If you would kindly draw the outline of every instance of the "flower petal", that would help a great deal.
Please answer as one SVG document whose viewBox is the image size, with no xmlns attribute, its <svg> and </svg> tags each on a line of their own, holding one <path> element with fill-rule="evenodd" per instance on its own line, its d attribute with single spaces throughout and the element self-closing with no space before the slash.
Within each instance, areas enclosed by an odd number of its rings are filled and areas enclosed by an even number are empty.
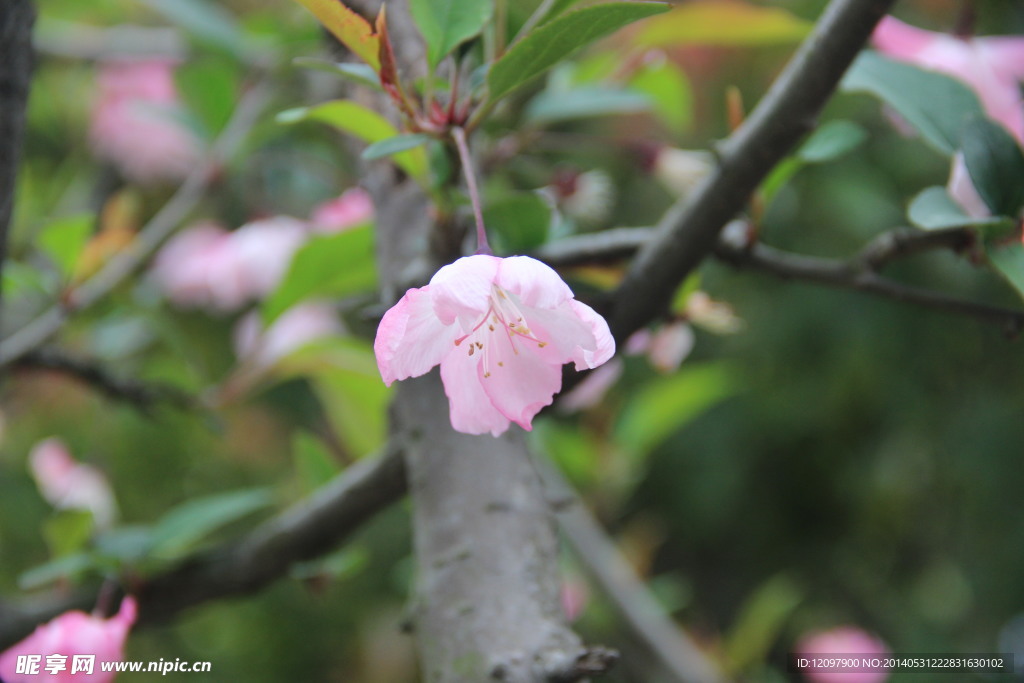
<svg viewBox="0 0 1024 683">
<path fill-rule="evenodd" d="M 380 372 L 385 383 L 390 386 L 394 381 L 423 375 L 440 362 L 453 347 L 458 331 L 456 327 L 443 324 L 435 314 L 432 302 L 431 284 L 422 288 L 409 290 L 397 304 L 386 312 L 379 325 L 374 345 L 374 349 Z"/>
<path fill-rule="evenodd" d="M 615 353 L 616 345 L 606 320 L 589 306 L 573 299 L 570 304 L 581 320 L 588 325 L 594 337 L 596 343 L 593 349 L 580 346 L 573 357 L 578 371 L 585 368 L 594 368 L 608 361 Z"/>
<path fill-rule="evenodd" d="M 481 365 L 481 356 L 472 357 L 458 350 L 453 350 L 441 363 L 441 376 L 445 391 L 450 403 L 450 419 L 454 430 L 469 434 L 483 434 L 489 432 L 496 437 L 508 429 L 510 422 L 492 403 L 482 386 L 483 372 Z"/>
<path fill-rule="evenodd" d="M 544 407 L 552 403 L 554 394 L 560 390 L 562 378 L 562 364 L 550 362 L 538 348 L 536 343 L 509 335 L 494 335 L 487 362 L 480 364 L 481 383 L 491 403 L 504 416 L 529 431 L 533 417 Z M 484 375 L 485 365 L 490 375 Z"/>
<path fill-rule="evenodd" d="M 524 256 L 516 256 L 502 259 L 497 274 L 496 282 L 502 289 L 516 294 L 524 305 L 551 309 L 572 298 L 573 294 L 570 288 L 551 267 L 535 259 Z"/>
<path fill-rule="evenodd" d="M 461 258 L 437 271 L 430 281 L 435 314 L 445 325 L 450 324 L 458 317 L 480 317 L 489 307 L 489 299 L 501 259 L 487 255 L 476 255 Z"/>
<path fill-rule="evenodd" d="M 886 16 L 878 24 L 872 36 L 872 42 L 882 52 L 897 59 L 912 61 L 922 52 L 930 48 L 938 41 L 948 37 L 943 34 L 932 32 L 909 25 L 891 16 Z"/>
</svg>

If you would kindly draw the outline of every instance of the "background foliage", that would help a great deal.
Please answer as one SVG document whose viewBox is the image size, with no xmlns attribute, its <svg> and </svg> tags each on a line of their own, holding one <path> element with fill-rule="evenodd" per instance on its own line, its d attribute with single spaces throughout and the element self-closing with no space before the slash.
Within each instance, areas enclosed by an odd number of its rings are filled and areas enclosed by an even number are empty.
<svg viewBox="0 0 1024 683">
<path fill-rule="evenodd" d="M 641 357 L 627 357 L 623 378 L 597 406 L 575 414 L 550 414 L 536 423 L 535 441 L 576 483 L 670 612 L 732 670 L 758 680 L 788 680 L 784 656 L 806 631 L 849 622 L 880 634 L 896 652 L 994 652 L 1024 610 L 1024 528 L 1020 524 L 1023 367 L 1019 348 L 996 328 L 855 293 L 780 281 L 708 262 L 691 285 L 732 306 L 743 328 L 726 336 L 697 327 L 695 349 L 676 374 L 660 375 Z M 230 334 L 238 318 L 173 307 L 144 275 L 72 322 L 61 345 L 144 381 L 165 382 L 208 399 L 214 410 L 188 411 L 162 405 L 146 415 L 54 372 L 18 371 L 3 385 L 0 462 L 0 593 L 62 589 L 110 571 L 146 573 L 283 506 L 381 443 L 386 398 L 366 343 L 373 324 L 361 313 L 374 273 L 329 283 L 330 271 L 352 273 L 370 232 L 344 234 L 295 272 L 325 272 L 313 285 L 287 278 L 261 308 L 265 322 L 310 294 L 340 296 L 351 336 L 309 347 L 242 385 Z M 730 33 L 718 14 L 665 36 L 640 25 L 584 51 L 524 88 L 488 124 L 487 220 L 508 253 L 571 233 L 654 223 L 672 200 L 672 191 L 644 169 L 641 143 L 703 150 L 728 133 L 728 89 L 755 103 L 824 4 L 810 0 L 772 4 L 778 12 Z M 77 28 L 127 23 L 177 27 L 188 39 L 188 56 L 176 74 L 188 125 L 208 141 L 223 128 L 242 89 L 257 80 L 272 83 L 273 104 L 193 215 L 233 226 L 266 215 L 308 216 L 313 206 L 358 183 L 358 163 L 331 122 L 373 143 L 357 116 L 294 111 L 337 95 L 336 79 L 292 60 L 322 54 L 323 35 L 297 3 L 244 0 L 225 2 L 50 0 L 41 7 L 40 34 L 68 42 Z M 134 633 L 129 658 L 212 660 L 211 680 L 340 680 L 364 683 L 416 680 L 411 641 L 400 632 L 411 573 L 407 511 L 398 505 L 371 524 L 344 550 L 251 598 L 204 605 L 173 624 Z M 9 321 L 22 321 L 84 271 L 103 231 L 137 228 L 174 189 L 125 185 L 89 152 L 86 129 L 95 73 L 91 61 L 43 52 L 34 82 L 5 295 Z M 822 163 L 792 164 L 762 216 L 761 236 L 773 246 L 843 257 L 880 232 L 904 223 L 907 204 L 923 188 L 946 183 L 948 159 L 895 130 L 874 98 L 848 92 L 835 98 L 822 120 L 855 122 L 849 148 Z M 70 527 L 38 494 L 25 463 L 32 444 L 54 434 L 110 476 L 125 526 L 105 545 L 59 541 Z M 993 274 L 946 253 L 901 262 L 894 272 L 908 281 L 936 283 L 979 300 L 1012 303 L 1015 294 Z M 578 625 L 588 639 L 622 648 L 626 662 L 610 680 L 648 680 L 641 663 L 628 663 L 635 648 L 598 591 L 591 589 Z M 597 202 L 579 212 L 558 193 L 558 178 L 596 170 L 606 179 Z M 1024 31 L 1024 13 L 1011 2 L 979 2 L 980 33 Z M 901 8 L 918 25 L 945 29 L 957 14 L 955 2 L 917 2 Z M 618 275 L 614 268 L 571 272 L 576 291 L 599 290 Z M 175 506 L 209 496 L 217 497 L 178 529 L 165 517 Z M 413 176 L 440 163 L 429 145 L 402 152 Z M 620 56 L 638 45 L 663 47 L 662 56 L 629 71 Z M 31 570 L 81 551 L 90 556 L 83 566 L 58 564 L 55 578 Z M 529 3 L 510 3 L 508 25 L 516 27 L 528 17 Z M 565 557 L 566 580 L 585 583 L 581 569 Z M 503 72 L 492 71 L 487 81 L 502 87 Z M 440 35 L 435 40 L 454 46 L 461 36 Z"/>
</svg>

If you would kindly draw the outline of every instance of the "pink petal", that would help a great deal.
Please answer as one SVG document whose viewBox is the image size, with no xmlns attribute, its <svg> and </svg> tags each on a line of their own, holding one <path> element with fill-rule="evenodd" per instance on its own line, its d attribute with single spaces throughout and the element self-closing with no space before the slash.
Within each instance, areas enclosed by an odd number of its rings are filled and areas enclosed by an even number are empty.
<svg viewBox="0 0 1024 683">
<path fill-rule="evenodd" d="M 906 61 L 914 61 L 918 54 L 934 45 L 936 41 L 948 38 L 945 35 L 913 27 L 891 16 L 886 16 L 879 23 L 872 36 L 872 41 L 876 48 L 882 52 L 894 58 Z"/>
<path fill-rule="evenodd" d="M 443 324 L 436 315 L 433 306 L 433 284 L 422 288 L 409 290 L 397 304 L 386 312 L 379 325 L 374 345 L 374 350 L 383 381 L 390 386 L 394 381 L 423 375 L 440 362 L 454 347 L 454 341 L 458 333 L 458 326 Z"/>
<path fill-rule="evenodd" d="M 475 255 L 467 257 L 463 257 L 439 270 L 430 281 L 433 299 L 433 304 L 436 315 L 445 324 L 451 324 L 457 317 L 470 318 L 480 318 L 489 306 L 489 299 L 501 259 L 486 255 Z"/>
<path fill-rule="evenodd" d="M 572 298 L 573 294 L 571 290 L 556 272 L 545 264 L 527 256 L 516 256 L 502 259 L 499 266 L 496 281 L 499 287 L 517 295 L 522 303 L 529 306 L 551 309 Z"/>
<path fill-rule="evenodd" d="M 1024 38 L 1011 36 L 992 36 L 976 39 L 975 42 L 991 61 L 995 67 L 1004 73 L 1015 77 L 1019 80 L 1024 79 Z"/>
<path fill-rule="evenodd" d="M 606 320 L 590 307 L 582 302 L 574 300 L 569 302 L 579 318 L 588 325 L 595 340 L 595 346 L 591 347 L 582 345 L 578 346 L 573 357 L 577 370 L 588 368 L 594 368 L 604 363 L 614 355 L 616 346 Z"/>
<path fill-rule="evenodd" d="M 480 367 L 482 356 L 471 356 L 459 349 L 455 349 L 445 357 L 441 364 L 440 372 L 445 391 L 450 403 L 450 417 L 453 429 L 468 434 L 482 434 L 490 432 L 493 436 L 498 436 L 509 428 L 509 420 L 492 403 L 483 386 L 483 371 Z"/>
<path fill-rule="evenodd" d="M 590 408 L 597 405 L 620 378 L 624 369 L 624 365 L 621 359 L 612 359 L 584 377 L 578 384 L 569 391 L 560 396 L 557 407 L 560 412 L 570 413 Z"/>
<path fill-rule="evenodd" d="M 533 417 L 544 407 L 552 403 L 554 394 L 561 389 L 562 362 L 551 363 L 540 350 L 536 343 L 513 335 L 494 335 L 487 363 L 480 362 L 480 381 L 491 403 L 507 418 L 529 431 Z"/>
<path fill-rule="evenodd" d="M 661 327 L 653 336 L 648 353 L 648 357 L 651 364 L 657 371 L 664 373 L 671 373 L 678 369 L 682 362 L 693 349 L 695 342 L 695 335 L 691 326 L 681 322 L 674 322 Z"/>
</svg>

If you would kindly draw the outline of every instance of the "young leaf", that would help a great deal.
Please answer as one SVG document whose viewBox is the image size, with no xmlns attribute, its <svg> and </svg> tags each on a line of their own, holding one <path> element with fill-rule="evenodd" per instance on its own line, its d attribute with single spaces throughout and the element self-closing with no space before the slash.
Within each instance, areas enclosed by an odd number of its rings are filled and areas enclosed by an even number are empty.
<svg viewBox="0 0 1024 683">
<path fill-rule="evenodd" d="M 1018 237 L 1009 244 L 990 246 L 987 252 L 990 263 L 996 270 L 1017 292 L 1024 299 L 1024 245 Z"/>
<path fill-rule="evenodd" d="M 961 143 L 965 163 L 974 186 L 993 214 L 1014 217 L 1018 216 L 1024 203 L 1024 154 L 1014 138 L 1001 126 L 986 118 L 977 118 L 968 123 L 963 132 Z"/>
<path fill-rule="evenodd" d="M 772 7 L 761 7 L 734 0 L 696 0 L 679 5 L 672 11 L 647 25 L 638 35 L 637 41 L 640 45 L 648 47 L 694 44 L 722 46 L 746 46 L 788 44 L 800 41 L 808 34 L 813 24 L 796 17 L 784 9 Z"/>
<path fill-rule="evenodd" d="M 866 131 L 859 125 L 847 120 L 833 120 L 817 128 L 800 147 L 797 152 L 797 156 L 806 163 L 821 163 L 833 160 L 844 155 L 863 143 L 867 136 Z"/>
<path fill-rule="evenodd" d="M 394 126 L 379 114 L 355 102 L 343 100 L 337 100 L 310 107 L 286 110 L 278 114 L 277 119 L 278 123 L 291 124 L 308 120 L 316 120 L 326 123 L 355 136 L 370 144 L 400 135 Z M 395 154 L 394 160 L 396 164 L 412 177 L 421 182 L 425 180 L 427 169 L 427 159 L 425 151 L 420 147 Z"/>
<path fill-rule="evenodd" d="M 369 22 L 364 18 L 350 9 L 340 0 L 296 0 L 308 10 L 342 43 L 376 71 L 380 70 L 379 51 L 379 40 Z"/>
<path fill-rule="evenodd" d="M 586 87 L 567 91 L 544 91 L 532 99 L 525 113 L 525 118 L 528 123 L 539 124 L 549 124 L 555 122 L 574 119 L 649 111 L 652 103 L 645 94 L 617 88 Z"/>
<path fill-rule="evenodd" d="M 202 539 L 223 526 L 239 520 L 257 510 L 267 506 L 273 501 L 267 489 L 249 489 L 189 500 L 166 513 L 153 528 L 151 554 L 161 559 L 174 559 L 183 555 Z"/>
<path fill-rule="evenodd" d="M 304 492 L 309 493 L 315 490 L 333 478 L 340 470 L 338 465 L 320 439 L 309 433 L 300 431 L 293 437 L 292 446 L 295 467 Z"/>
<path fill-rule="evenodd" d="M 515 254 L 526 253 L 540 246 L 546 241 L 551 218 L 551 210 L 547 203 L 537 194 L 532 192 L 522 192 L 508 195 L 488 204 L 483 212 L 485 224 L 489 227 L 502 251 Z"/>
<path fill-rule="evenodd" d="M 286 274 L 277 288 L 264 302 L 262 312 L 264 324 L 268 326 L 294 304 L 312 296 L 329 296 L 338 297 L 372 289 L 377 281 L 373 255 L 373 232 L 368 225 L 333 234 L 313 237 L 294 256 Z"/>
<path fill-rule="evenodd" d="M 925 189 L 913 198 L 908 208 L 908 219 L 914 225 L 925 230 L 933 230 L 966 227 L 988 227 L 990 230 L 1010 224 L 1010 220 L 1004 217 L 975 218 L 967 214 L 949 195 L 945 187 L 934 186 Z"/>
<path fill-rule="evenodd" d="M 427 44 L 428 62 L 431 69 L 435 68 L 440 61 L 459 45 L 479 34 L 490 17 L 494 6 L 491 0 L 410 0 L 410 11 Z"/>
<path fill-rule="evenodd" d="M 491 99 L 496 100 L 535 78 L 578 49 L 628 24 L 667 11 L 668 5 L 655 2 L 614 2 L 585 8 L 563 15 L 540 27 L 512 46 L 510 50 L 494 63 L 488 74 L 488 83 Z"/>
<path fill-rule="evenodd" d="M 358 84 L 380 91 L 382 90 L 379 77 L 374 69 L 366 64 L 339 62 L 307 57 L 297 57 L 291 62 L 297 66 L 332 73 Z"/>
<path fill-rule="evenodd" d="M 215 47 L 236 56 L 243 56 L 246 51 L 246 38 L 235 19 L 221 4 L 203 0 L 143 0 L 147 5 L 181 27 L 199 42 Z"/>
<path fill-rule="evenodd" d="M 361 157 L 366 160 L 373 160 L 387 157 L 423 145 L 432 138 L 428 135 L 420 133 L 414 134 L 400 134 L 372 144 L 362 151 Z"/>
<path fill-rule="evenodd" d="M 691 124 L 693 113 L 693 95 L 690 82 L 684 71 L 667 59 L 659 63 L 647 64 L 636 72 L 629 82 L 630 88 L 646 94 L 651 100 L 654 112 L 670 132 L 681 135 Z"/>
<path fill-rule="evenodd" d="M 219 133 L 232 115 L 237 98 L 238 84 L 238 68 L 234 62 L 222 57 L 217 59 L 210 58 L 187 61 L 175 71 L 175 80 L 189 111 L 195 115 L 208 137 L 212 137 Z"/>
<path fill-rule="evenodd" d="M 958 147 L 962 128 L 969 119 L 983 114 L 979 101 L 973 92 L 960 82 L 947 76 L 890 60 L 873 52 L 866 52 L 855 61 L 841 83 L 841 88 L 848 92 L 864 92 L 874 95 L 890 106 L 924 137 L 935 149 L 948 156 Z"/>
<path fill-rule="evenodd" d="M 82 251 L 93 229 L 96 219 L 92 214 L 80 214 L 56 220 L 43 229 L 38 238 L 39 245 L 56 264 L 64 278 L 69 278 L 73 272 Z"/>
<path fill-rule="evenodd" d="M 615 429 L 616 441 L 624 447 L 644 455 L 709 407 L 734 393 L 736 389 L 736 381 L 733 373 L 727 365 L 719 363 L 685 366 L 677 373 L 651 381 L 632 397 L 625 407 Z"/>
</svg>

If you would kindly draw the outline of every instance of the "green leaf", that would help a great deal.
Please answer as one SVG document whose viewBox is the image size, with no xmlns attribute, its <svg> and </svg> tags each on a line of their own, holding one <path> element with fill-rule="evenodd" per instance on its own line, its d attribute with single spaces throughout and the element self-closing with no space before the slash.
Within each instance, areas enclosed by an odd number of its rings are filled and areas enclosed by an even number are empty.
<svg viewBox="0 0 1024 683">
<path fill-rule="evenodd" d="M 789 156 L 775 166 L 763 182 L 760 189 L 761 198 L 766 206 L 770 204 L 779 191 L 800 169 L 804 168 L 806 164 L 801 159 L 796 156 Z"/>
<path fill-rule="evenodd" d="M 278 365 L 282 372 L 307 376 L 321 401 L 332 425 L 353 457 L 362 457 L 376 451 L 383 445 L 386 434 L 387 406 L 390 396 L 390 390 L 381 379 L 373 350 L 368 343 L 351 338 L 334 337 L 310 344 L 286 358 Z"/>
<path fill-rule="evenodd" d="M 362 151 L 361 157 L 366 160 L 374 160 L 390 156 L 423 145 L 432 138 L 428 134 L 418 133 L 416 134 L 401 134 L 372 144 Z"/>
<path fill-rule="evenodd" d="M 502 252 L 514 254 L 526 253 L 543 244 L 547 239 L 551 216 L 551 210 L 547 203 L 538 194 L 530 192 L 510 194 L 489 203 L 483 211 L 484 221 L 493 234 Z"/>
<path fill-rule="evenodd" d="M 1024 299 L 1024 245 L 1018 235 L 1010 244 L 990 245 L 987 251 L 988 260 L 995 269 L 1017 292 Z"/>
<path fill-rule="evenodd" d="M 64 556 L 35 567 L 22 573 L 18 578 L 18 587 L 24 591 L 34 590 L 61 581 L 69 580 L 88 570 L 92 569 L 95 565 L 92 557 L 85 553 L 76 553 L 78 554 Z"/>
<path fill-rule="evenodd" d="M 1024 205 L 1024 154 L 1014 138 L 1001 126 L 986 118 L 978 118 L 969 122 L 964 129 L 961 140 L 961 148 L 972 183 L 993 214 L 1005 216 L 1017 217 Z"/>
<path fill-rule="evenodd" d="M 249 489 L 189 500 L 166 513 L 153 528 L 151 555 L 163 560 L 169 560 L 181 557 L 193 549 L 197 543 L 215 531 L 252 513 L 267 506 L 273 501 L 268 489 Z"/>
<path fill-rule="evenodd" d="M 799 158 L 807 163 L 815 164 L 834 160 L 848 153 L 863 143 L 867 137 L 867 133 L 864 128 L 853 122 L 846 120 L 834 120 L 826 123 L 816 129 L 800 147 L 796 153 Z"/>
<path fill-rule="evenodd" d="M 732 0 L 696 0 L 679 5 L 671 12 L 651 22 L 638 34 L 637 42 L 644 47 L 691 45 L 738 46 L 774 45 L 798 42 L 808 34 L 814 24 L 796 17 L 784 9 L 773 7 L 762 7 Z"/>
<path fill-rule="evenodd" d="M 113 560 L 118 564 L 125 563 L 133 564 L 143 560 L 153 545 L 153 527 L 142 525 L 130 525 L 128 526 L 121 526 L 105 532 L 97 537 L 95 543 L 97 554 Z"/>
<path fill-rule="evenodd" d="M 308 10 L 344 45 L 363 60 L 376 72 L 380 70 L 380 39 L 374 29 L 366 19 L 349 8 L 340 0 L 296 0 Z"/>
<path fill-rule="evenodd" d="M 435 68 L 439 62 L 460 44 L 478 35 L 492 15 L 493 5 L 492 0 L 410 0 L 409 9 L 427 44 L 428 63 L 431 69 Z"/>
<path fill-rule="evenodd" d="M 295 66 L 332 73 L 358 84 L 377 90 L 382 91 L 379 77 L 372 67 L 366 64 L 343 62 L 336 62 L 323 59 L 304 57 L 296 57 L 292 62 Z"/>
<path fill-rule="evenodd" d="M 313 491 L 334 478 L 341 470 L 328 450 L 320 439 L 311 434 L 304 432 L 297 432 L 293 438 L 292 443 L 293 455 L 296 471 L 304 492 L 308 493 Z"/>
<path fill-rule="evenodd" d="M 324 122 L 371 144 L 399 135 L 399 131 L 381 115 L 355 102 L 343 100 L 337 100 L 310 107 L 290 109 L 279 113 L 276 120 L 281 124 L 291 124 L 311 120 Z M 421 148 L 414 148 L 394 155 L 394 162 L 408 174 L 422 183 L 426 179 L 427 167 L 427 159 L 425 151 Z"/>
<path fill-rule="evenodd" d="M 735 392 L 737 384 L 729 367 L 722 363 L 707 363 L 702 365 L 685 366 L 677 373 L 650 381 L 631 398 L 614 430 L 616 441 L 624 447 L 642 454 L 646 454 L 706 409 Z"/>
<path fill-rule="evenodd" d="M 223 58 L 207 58 L 187 61 L 175 71 L 175 80 L 189 111 L 195 115 L 209 137 L 213 137 L 221 131 L 231 117 L 236 104 L 238 88 L 238 69 L 235 63 Z"/>
<path fill-rule="evenodd" d="M 93 515 L 89 510 L 75 509 L 66 509 L 57 512 L 44 522 L 43 535 L 53 557 L 62 557 L 74 554 L 84 549 L 92 534 L 94 527 Z"/>
<path fill-rule="evenodd" d="M 740 673 L 756 663 L 764 661 L 776 641 L 785 622 L 803 599 L 801 592 L 789 578 L 779 575 L 768 580 L 747 599 L 725 643 L 725 656 L 728 668 L 732 673 Z"/>
<path fill-rule="evenodd" d="M 841 88 L 848 92 L 867 92 L 879 98 L 894 109 L 937 150 L 948 156 L 958 147 L 962 128 L 969 119 L 983 114 L 978 98 L 969 88 L 953 78 L 888 59 L 874 52 L 866 52 L 855 61 L 841 83 Z"/>
<path fill-rule="evenodd" d="M 689 80 L 684 71 L 670 61 L 664 60 L 659 63 L 647 64 L 635 72 L 629 83 L 631 89 L 647 94 L 651 101 L 655 113 L 669 131 L 675 134 L 681 134 L 691 125 L 693 113 L 693 95 Z"/>
<path fill-rule="evenodd" d="M 991 232 L 1001 226 L 1012 224 L 1011 220 L 1004 217 L 975 218 L 968 215 L 955 200 L 950 197 L 945 187 L 934 186 L 925 189 L 913 198 L 908 208 L 908 219 L 913 225 L 926 230 L 931 230 L 968 227 L 982 227 Z"/>
<path fill-rule="evenodd" d="M 172 22 L 180 26 L 200 43 L 214 47 L 240 57 L 247 52 L 246 38 L 233 15 L 226 11 L 220 3 L 215 3 L 208 0 L 143 0 L 144 3 Z"/>
<path fill-rule="evenodd" d="M 296 252 L 284 277 L 278 286 L 263 303 L 262 314 L 264 325 L 268 326 L 289 308 L 307 298 L 332 296 L 339 297 L 373 289 L 376 284 L 376 270 L 374 256 L 372 228 L 367 225 L 332 234 L 314 236 Z"/>
<path fill-rule="evenodd" d="M 488 73 L 488 82 L 491 100 L 496 100 L 535 78 L 578 49 L 630 23 L 666 11 L 669 5 L 653 2 L 613 2 L 577 10 L 559 17 L 535 30 L 511 47 L 508 52 L 495 62 Z"/>
<path fill-rule="evenodd" d="M 81 253 L 93 230 L 96 219 L 94 215 L 85 213 L 74 215 L 56 220 L 45 227 L 38 236 L 38 243 L 40 247 L 54 262 L 64 278 L 70 278 Z"/>
<path fill-rule="evenodd" d="M 588 87 L 565 91 L 543 91 L 532 99 L 525 112 L 526 122 L 533 124 L 548 124 L 560 121 L 598 116 L 625 114 L 647 111 L 651 108 L 651 101 L 645 94 L 616 88 Z"/>
</svg>

